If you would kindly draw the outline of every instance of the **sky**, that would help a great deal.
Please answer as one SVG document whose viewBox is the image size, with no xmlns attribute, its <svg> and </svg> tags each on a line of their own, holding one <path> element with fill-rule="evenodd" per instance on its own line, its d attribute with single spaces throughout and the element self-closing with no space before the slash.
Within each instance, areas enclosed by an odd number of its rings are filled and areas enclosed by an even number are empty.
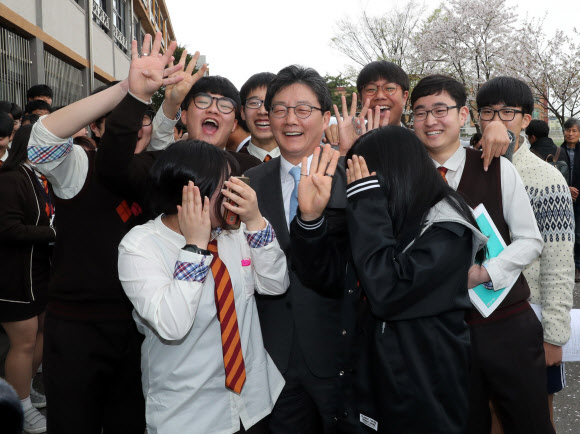
<svg viewBox="0 0 580 434">
<path fill-rule="evenodd" d="M 284 67 L 295 63 L 314 68 L 322 75 L 328 74 L 337 75 L 345 70 L 347 65 L 355 66 L 354 62 L 330 46 L 330 41 L 336 30 L 336 22 L 343 18 L 357 18 L 364 9 L 370 15 L 382 15 L 402 1 L 386 0 L 333 0 L 329 1 L 313 0 L 260 1 L 254 0 L 165 0 L 178 43 L 186 46 L 190 52 L 200 51 L 206 58 L 212 75 L 221 75 L 230 79 L 239 88 L 254 73 L 268 71 L 275 73 Z M 569 0 L 508 0 L 508 4 L 519 16 L 541 17 L 546 11 L 548 15 L 544 25 L 547 33 L 552 34 L 558 27 L 570 34 L 575 26 L 580 27 L 580 2 Z M 439 3 L 431 0 L 427 9 L 431 13 Z"/>
</svg>

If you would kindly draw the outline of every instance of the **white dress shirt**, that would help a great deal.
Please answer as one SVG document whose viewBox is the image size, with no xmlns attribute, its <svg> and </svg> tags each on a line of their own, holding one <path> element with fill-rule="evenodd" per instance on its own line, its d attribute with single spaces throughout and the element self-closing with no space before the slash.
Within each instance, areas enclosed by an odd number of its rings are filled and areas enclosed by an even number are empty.
<svg viewBox="0 0 580 434">
<path fill-rule="evenodd" d="M 267 155 L 270 155 L 272 159 L 273 158 L 280 156 L 280 151 L 278 147 L 277 147 L 270 151 L 267 151 L 253 144 L 250 139 L 250 141 L 248 145 L 248 150 L 249 154 L 263 161 Z"/>
<path fill-rule="evenodd" d="M 284 210 L 287 223 L 289 229 L 290 223 L 289 219 L 290 211 L 290 202 L 292 193 L 294 189 L 295 183 L 293 176 L 289 172 L 294 166 L 282 156 L 280 158 L 280 172 L 282 192 L 284 206 Z M 308 156 L 308 170 L 310 170 L 313 155 Z M 301 163 L 297 165 L 301 168 Z"/>
<path fill-rule="evenodd" d="M 512 283 L 528 264 L 534 261 L 542 251 L 543 243 L 529 199 L 522 181 L 517 171 L 511 162 L 500 156 L 501 189 L 503 208 L 503 216 L 510 230 L 512 243 L 504 249 L 499 256 L 486 261 L 485 266 L 491 278 L 494 288 L 501 289 Z M 445 177 L 449 185 L 456 191 L 460 183 L 466 160 L 466 149 L 460 145 L 457 150 L 442 166 L 448 169 Z M 441 166 L 433 160 L 436 167 Z"/>
<path fill-rule="evenodd" d="M 177 262 L 202 266 L 210 266 L 213 255 L 205 256 L 182 250 L 186 238 L 166 227 L 160 217 L 141 226 L 135 227 L 123 239 L 119 247 L 119 278 L 127 295 L 135 308 L 133 315 L 139 331 L 146 336 L 142 348 L 142 377 L 146 408 L 147 429 L 149 434 L 210 433 L 234 433 L 240 429 L 240 419 L 246 429 L 262 419 L 270 413 L 284 385 L 283 378 L 264 348 L 254 295 L 254 290 L 261 294 L 277 295 L 286 292 L 289 282 L 285 257 L 276 239 L 263 247 L 251 248 L 246 239 L 243 226 L 238 231 L 222 232 L 217 238 L 219 256 L 229 271 L 232 283 L 241 344 L 246 370 L 246 380 L 240 395 L 226 388 L 220 328 L 214 294 L 214 280 L 210 270 L 205 276 L 205 281 L 180 280 L 173 276 Z"/>
<path fill-rule="evenodd" d="M 249 136 L 247 137 L 239 143 L 236 149 L 236 152 L 239 152 L 245 144 L 249 142 L 251 138 L 251 136 Z"/>
<path fill-rule="evenodd" d="M 1 158 L 0 156 L 0 161 L 5 162 L 8 157 L 8 154 L 9 152 L 7 148 L 3 156 Z"/>
</svg>

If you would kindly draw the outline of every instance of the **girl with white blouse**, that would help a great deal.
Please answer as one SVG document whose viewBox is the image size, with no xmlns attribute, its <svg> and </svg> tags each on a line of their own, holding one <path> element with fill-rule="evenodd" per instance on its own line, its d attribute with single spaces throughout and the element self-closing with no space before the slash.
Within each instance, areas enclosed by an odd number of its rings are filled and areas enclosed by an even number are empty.
<svg viewBox="0 0 580 434">
<path fill-rule="evenodd" d="M 230 169 L 237 164 L 228 154 L 205 142 L 189 140 L 174 143 L 158 159 L 150 171 L 149 205 L 159 216 L 145 224 L 134 228 L 125 237 L 119 247 L 119 276 L 125 291 L 134 306 L 133 316 L 139 330 L 146 336 L 142 348 L 142 377 L 146 406 L 147 429 L 149 433 L 261 433 L 267 430 L 265 417 L 269 415 L 284 385 L 283 378 L 264 348 L 254 294 L 278 295 L 285 292 L 289 283 L 285 256 L 279 245 L 272 227 L 260 214 L 253 189 L 236 178 L 230 178 Z M 225 331 L 221 325 L 216 285 L 221 289 L 225 286 L 224 273 L 211 269 L 216 240 L 217 254 L 229 272 L 237 321 L 230 322 Z M 228 344 L 238 343 L 242 355 L 236 363 L 238 385 L 226 384 L 231 378 L 226 371 Z M 224 208 L 237 213 L 242 222 L 240 229 L 229 230 L 222 216 Z M 221 339 L 235 328 L 237 323 L 238 333 L 224 344 Z M 234 204 L 226 203 L 225 197 L 232 200 Z"/>
</svg>

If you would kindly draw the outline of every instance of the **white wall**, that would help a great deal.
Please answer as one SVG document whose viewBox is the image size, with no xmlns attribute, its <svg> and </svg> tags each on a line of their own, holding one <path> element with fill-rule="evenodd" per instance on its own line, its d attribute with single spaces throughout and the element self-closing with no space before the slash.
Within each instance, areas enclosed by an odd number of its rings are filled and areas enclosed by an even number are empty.
<svg viewBox="0 0 580 434">
<path fill-rule="evenodd" d="M 84 58 L 88 58 L 86 35 L 86 16 L 83 10 L 77 4 L 70 0 L 42 0 L 42 27 L 44 31 L 75 52 Z M 23 3 L 31 3 L 35 0 L 24 0 Z"/>
<path fill-rule="evenodd" d="M 1 2 L 10 9 L 20 15 L 27 20 L 33 24 L 37 25 L 36 20 L 36 13 L 35 0 L 1 0 Z"/>
</svg>

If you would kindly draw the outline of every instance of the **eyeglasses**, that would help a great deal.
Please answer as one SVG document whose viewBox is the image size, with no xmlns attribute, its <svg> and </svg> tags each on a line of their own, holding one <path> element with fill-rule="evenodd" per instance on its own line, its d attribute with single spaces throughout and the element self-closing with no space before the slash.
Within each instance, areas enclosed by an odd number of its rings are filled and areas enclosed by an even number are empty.
<svg viewBox="0 0 580 434">
<path fill-rule="evenodd" d="M 220 112 L 224 114 L 228 114 L 232 112 L 236 107 L 236 103 L 231 99 L 227 97 L 214 97 L 206 93 L 200 93 L 194 96 L 194 103 L 196 107 L 202 110 L 209 108 L 212 104 L 215 99 L 217 102 L 217 107 Z"/>
<path fill-rule="evenodd" d="M 257 109 L 261 107 L 263 105 L 264 101 L 256 97 L 253 97 L 245 101 L 245 107 L 249 109 Z"/>
<path fill-rule="evenodd" d="M 273 116 L 277 118 L 284 118 L 288 113 L 289 109 L 294 109 L 295 115 L 299 118 L 303 119 L 307 118 L 311 115 L 313 108 L 322 112 L 321 108 L 316 107 L 305 104 L 301 104 L 296 106 L 286 106 L 282 104 L 277 104 L 272 106 L 270 111 Z"/>
<path fill-rule="evenodd" d="M 430 110 L 420 110 L 414 111 L 413 116 L 416 121 L 422 121 L 427 119 L 429 113 L 431 113 L 434 118 L 442 118 L 447 116 L 449 109 L 458 108 L 460 107 L 456 105 L 457 106 L 439 106 L 434 108 Z"/>
<path fill-rule="evenodd" d="M 480 120 L 486 121 L 490 121 L 494 119 L 496 113 L 498 113 L 500 120 L 505 121 L 510 121 L 514 119 L 517 113 L 522 113 L 524 111 L 510 108 L 504 108 L 496 110 L 489 108 L 483 108 L 478 110 Z"/>
<path fill-rule="evenodd" d="M 155 115 L 155 113 L 151 111 L 147 110 L 146 113 L 143 118 L 142 122 L 142 126 L 148 126 L 152 124 L 153 119 Z"/>
<path fill-rule="evenodd" d="M 373 96 L 377 94 L 379 87 L 383 90 L 383 92 L 389 95 L 394 95 L 396 92 L 398 87 L 401 87 L 395 83 L 394 88 L 392 83 L 388 83 L 377 87 L 377 86 L 373 84 L 369 84 L 363 87 L 362 91 L 364 95 L 369 96 Z"/>
</svg>

